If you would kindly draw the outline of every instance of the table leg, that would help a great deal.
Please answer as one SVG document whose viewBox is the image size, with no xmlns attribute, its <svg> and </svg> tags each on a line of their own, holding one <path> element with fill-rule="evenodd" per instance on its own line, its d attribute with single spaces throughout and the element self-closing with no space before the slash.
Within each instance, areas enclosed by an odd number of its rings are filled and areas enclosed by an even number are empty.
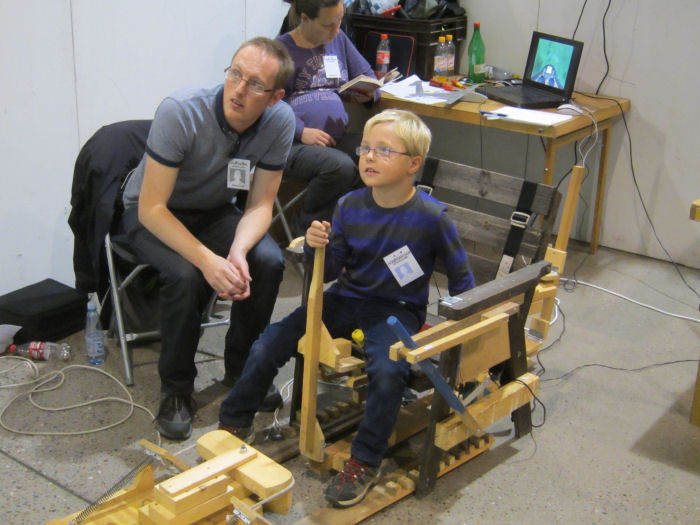
<svg viewBox="0 0 700 525">
<path fill-rule="evenodd" d="M 556 149 L 551 138 L 548 138 L 546 142 L 546 150 L 545 155 L 544 170 L 542 180 L 543 184 L 552 185 L 553 181 L 555 162 Z"/>
<path fill-rule="evenodd" d="M 597 252 L 600 233 L 601 222 L 606 180 L 606 172 L 610 139 L 610 128 L 608 127 L 602 131 L 602 145 L 599 166 L 598 178 L 596 192 L 596 201 L 595 205 L 593 229 L 590 246 L 590 253 L 594 254 Z"/>
</svg>

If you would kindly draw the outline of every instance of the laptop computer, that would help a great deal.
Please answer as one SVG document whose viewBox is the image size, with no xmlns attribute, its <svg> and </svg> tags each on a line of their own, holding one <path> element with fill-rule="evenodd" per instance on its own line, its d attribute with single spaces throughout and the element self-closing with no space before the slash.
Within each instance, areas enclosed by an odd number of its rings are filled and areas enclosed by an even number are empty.
<svg viewBox="0 0 700 525">
<path fill-rule="evenodd" d="M 524 72 L 522 84 L 513 86 L 498 86 L 484 85 L 476 88 L 476 92 L 480 93 L 493 100 L 512 106 L 524 108 L 542 108 L 555 107 L 561 104 L 568 102 L 572 94 L 583 47 L 582 42 L 572 40 L 535 31 L 532 36 L 531 43 Z"/>
</svg>

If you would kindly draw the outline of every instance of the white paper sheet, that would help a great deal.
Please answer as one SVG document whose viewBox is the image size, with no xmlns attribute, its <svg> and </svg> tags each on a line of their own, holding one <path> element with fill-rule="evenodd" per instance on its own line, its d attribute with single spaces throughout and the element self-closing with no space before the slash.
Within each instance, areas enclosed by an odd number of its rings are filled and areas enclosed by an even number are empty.
<svg viewBox="0 0 700 525">
<path fill-rule="evenodd" d="M 443 103 L 450 103 L 461 98 L 457 91 L 447 91 L 438 87 L 430 86 L 429 82 L 423 81 L 416 75 L 411 76 L 398 82 L 391 83 L 382 87 L 381 91 L 388 93 L 398 98 L 421 104 L 433 105 Z M 423 90 L 422 96 L 416 94 L 416 83 L 419 82 Z"/>
<path fill-rule="evenodd" d="M 500 118 L 504 120 L 514 121 L 540 125 L 545 126 L 550 126 L 571 119 L 573 115 L 568 115 L 564 114 L 507 106 L 504 106 L 492 112 L 495 116 L 483 115 L 487 118 Z M 499 114 L 506 116 L 498 116 Z"/>
</svg>

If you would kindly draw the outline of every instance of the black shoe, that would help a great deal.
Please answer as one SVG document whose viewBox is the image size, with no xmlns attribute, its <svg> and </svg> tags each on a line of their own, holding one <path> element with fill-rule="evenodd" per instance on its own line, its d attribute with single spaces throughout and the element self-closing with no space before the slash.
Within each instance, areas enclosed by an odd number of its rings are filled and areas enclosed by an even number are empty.
<svg viewBox="0 0 700 525">
<path fill-rule="evenodd" d="M 248 426 L 238 428 L 236 427 L 230 427 L 219 423 L 218 428 L 220 430 L 224 430 L 230 433 L 238 438 L 244 442 L 248 444 L 253 444 L 255 437 L 255 432 L 254 428 L 252 424 Z"/>
<path fill-rule="evenodd" d="M 266 412 L 272 412 L 279 408 L 283 405 L 283 400 L 279 391 L 277 387 L 273 383 L 269 388 L 265 397 L 260 407 L 259 406 L 259 411 Z"/>
<path fill-rule="evenodd" d="M 165 437 L 174 440 L 183 440 L 190 437 L 192 430 L 192 420 L 196 411 L 196 404 L 190 395 L 161 394 L 161 399 L 159 411 L 155 421 L 158 432 Z"/>
</svg>

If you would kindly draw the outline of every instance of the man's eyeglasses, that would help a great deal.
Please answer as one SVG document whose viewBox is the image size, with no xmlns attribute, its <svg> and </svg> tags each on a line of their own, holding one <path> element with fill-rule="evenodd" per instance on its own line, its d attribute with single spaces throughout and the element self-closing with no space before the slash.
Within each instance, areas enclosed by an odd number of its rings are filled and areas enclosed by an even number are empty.
<svg viewBox="0 0 700 525">
<path fill-rule="evenodd" d="M 411 156 L 409 153 L 397 151 L 384 146 L 379 146 L 375 148 L 371 148 L 365 145 L 362 145 L 357 147 L 355 151 L 358 156 L 363 156 L 368 155 L 371 151 L 378 157 L 383 159 L 387 159 L 391 157 L 391 154 L 398 154 L 402 155 Z"/>
<path fill-rule="evenodd" d="M 228 67 L 224 70 L 226 79 L 229 80 L 234 87 L 238 85 L 241 81 L 245 81 L 248 92 L 257 95 L 262 95 L 267 92 L 272 92 L 276 90 L 275 88 L 270 89 L 266 89 L 263 83 L 256 80 L 252 80 L 248 78 L 244 78 L 241 72 L 236 69 L 232 69 L 231 67 Z"/>
</svg>

